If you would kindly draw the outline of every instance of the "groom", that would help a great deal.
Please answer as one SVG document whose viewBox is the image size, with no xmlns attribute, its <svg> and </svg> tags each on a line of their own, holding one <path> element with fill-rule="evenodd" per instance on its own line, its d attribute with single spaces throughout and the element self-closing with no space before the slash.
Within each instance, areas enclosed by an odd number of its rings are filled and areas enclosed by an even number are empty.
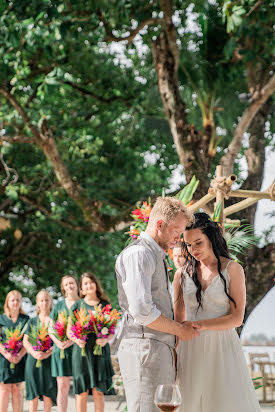
<svg viewBox="0 0 275 412">
<path fill-rule="evenodd" d="M 117 258 L 116 267 L 119 303 L 124 314 L 124 324 L 118 357 L 126 395 L 128 412 L 153 412 L 158 410 L 154 403 L 154 393 L 158 384 L 175 383 L 175 363 L 174 359 L 175 335 L 186 341 L 200 335 L 191 322 L 185 322 L 181 324 L 173 320 L 173 306 L 168 275 L 164 259 L 167 249 L 174 246 L 180 239 L 181 234 L 192 221 L 192 215 L 180 200 L 170 197 L 159 197 L 152 209 L 146 231 L 141 233 L 138 239 L 125 248 Z"/>
</svg>

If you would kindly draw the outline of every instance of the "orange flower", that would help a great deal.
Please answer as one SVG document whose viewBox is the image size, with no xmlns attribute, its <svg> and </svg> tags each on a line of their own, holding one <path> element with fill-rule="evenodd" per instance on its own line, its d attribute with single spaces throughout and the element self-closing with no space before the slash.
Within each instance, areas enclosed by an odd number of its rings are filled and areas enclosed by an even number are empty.
<svg viewBox="0 0 275 412">
<path fill-rule="evenodd" d="M 171 259 L 172 261 L 173 259 L 173 250 L 172 249 L 168 249 L 168 251 L 167 251 Z"/>
<path fill-rule="evenodd" d="M 144 202 L 143 203 L 143 212 L 144 216 L 147 216 L 149 218 L 151 211 L 151 204 L 146 201 Z"/>
<path fill-rule="evenodd" d="M 63 310 L 62 312 L 60 312 L 59 311 L 57 320 L 62 323 L 66 324 L 67 322 L 67 318 Z"/>
<path fill-rule="evenodd" d="M 78 321 L 83 325 L 88 321 L 90 317 L 85 308 L 81 306 L 82 307 L 78 310 L 74 311 L 74 313 Z"/>
</svg>

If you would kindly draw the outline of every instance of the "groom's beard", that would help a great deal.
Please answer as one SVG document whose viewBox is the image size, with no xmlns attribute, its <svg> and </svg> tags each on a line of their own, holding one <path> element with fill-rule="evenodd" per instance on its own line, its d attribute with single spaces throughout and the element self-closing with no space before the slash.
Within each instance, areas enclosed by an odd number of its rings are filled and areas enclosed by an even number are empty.
<svg viewBox="0 0 275 412">
<path fill-rule="evenodd" d="M 158 238 L 158 242 L 157 242 L 161 248 L 165 250 L 167 253 L 167 251 L 169 248 L 169 243 L 167 237 L 166 238 L 165 233 L 164 231 L 163 236 L 162 236 Z"/>
</svg>

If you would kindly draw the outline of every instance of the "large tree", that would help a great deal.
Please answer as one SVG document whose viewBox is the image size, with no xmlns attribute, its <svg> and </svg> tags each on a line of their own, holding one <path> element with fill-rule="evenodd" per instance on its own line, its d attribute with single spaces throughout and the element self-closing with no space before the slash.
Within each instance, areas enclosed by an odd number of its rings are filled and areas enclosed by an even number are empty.
<svg viewBox="0 0 275 412">
<path fill-rule="evenodd" d="M 141 198 L 160 193 L 162 187 L 169 189 L 168 179 L 180 163 L 187 181 L 195 173 L 200 182 L 196 197 L 206 193 L 217 163 L 222 162 L 226 175 L 240 170 L 240 159 L 246 156 L 248 165 L 248 178 L 242 183 L 245 188 L 260 190 L 266 145 L 271 141 L 265 128 L 270 117 L 271 95 L 275 88 L 270 44 L 272 21 L 270 2 L 242 1 L 236 10 L 236 3 L 185 2 L 165 0 L 132 2 L 122 1 L 38 2 L 16 1 L 2 7 L 0 32 L 1 50 L 0 90 L 4 133 L 2 137 L 3 192 L 1 210 L 14 224 L 5 233 L 6 242 L 2 246 L 1 276 L 6 278 L 11 271 L 29 276 L 29 271 L 41 276 L 41 285 L 48 269 L 55 275 L 68 270 L 75 272 L 89 265 L 104 278 L 104 251 L 112 251 L 106 260 L 108 279 L 112 279 L 112 267 L 114 256 L 122 246 L 121 233 L 111 233 L 125 227 L 132 205 Z M 252 250 L 247 258 L 248 314 L 273 285 L 274 260 L 274 243 Z M 19 239 L 14 237 L 13 228 L 18 227 L 24 235 Z M 255 207 L 249 213 L 249 222 L 254 223 Z M 243 135 L 248 131 L 249 139 L 245 149 Z M 227 30 L 221 14 L 227 18 Z M 266 256 L 262 264 L 259 256 Z"/>
</svg>

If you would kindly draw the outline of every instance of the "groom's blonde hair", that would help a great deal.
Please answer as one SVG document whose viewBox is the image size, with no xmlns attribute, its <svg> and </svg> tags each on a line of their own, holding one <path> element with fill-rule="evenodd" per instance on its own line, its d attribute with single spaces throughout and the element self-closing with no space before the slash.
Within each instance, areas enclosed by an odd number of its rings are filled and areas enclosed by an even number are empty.
<svg viewBox="0 0 275 412">
<path fill-rule="evenodd" d="M 158 197 L 155 204 L 152 209 L 150 215 L 149 221 L 149 225 L 155 222 L 160 219 L 167 223 L 167 224 L 172 222 L 180 215 L 185 218 L 186 218 L 188 227 L 192 223 L 194 219 L 193 214 L 182 201 L 173 197 Z"/>
</svg>

